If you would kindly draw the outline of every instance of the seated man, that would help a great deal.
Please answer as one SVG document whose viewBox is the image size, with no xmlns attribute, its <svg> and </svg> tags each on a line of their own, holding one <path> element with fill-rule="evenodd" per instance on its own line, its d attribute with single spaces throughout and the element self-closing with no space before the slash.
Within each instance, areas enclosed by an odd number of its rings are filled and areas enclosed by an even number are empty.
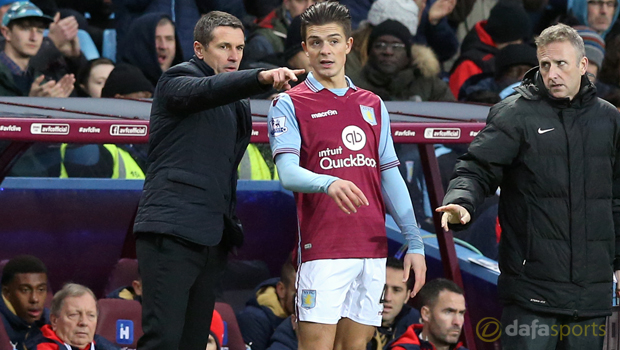
<svg viewBox="0 0 620 350">
<path fill-rule="evenodd" d="M 462 289 L 450 280 L 439 278 L 428 282 L 424 285 L 418 294 L 421 304 L 421 310 L 422 324 L 414 324 L 408 327 L 405 333 L 389 345 L 387 349 L 394 350 L 444 349 L 457 350 L 467 350 L 458 342 L 464 321 L 465 301 Z"/>
<path fill-rule="evenodd" d="M 411 294 L 413 279 L 410 279 L 409 283 L 403 282 L 402 279 L 404 268 L 403 261 L 393 257 L 388 257 L 386 264 L 386 284 L 383 301 L 382 325 L 378 327 L 372 340 L 368 343 L 367 350 L 378 350 L 386 348 L 388 344 L 394 339 L 399 337 L 406 331 L 409 326 L 420 322 L 420 312 L 407 304 Z"/>
<path fill-rule="evenodd" d="M 42 261 L 33 256 L 23 255 L 11 259 L 4 268 L 1 281 L 2 289 L 2 300 L 0 300 L 0 315 L 4 327 L 13 347 L 17 349 L 22 349 L 24 340 L 33 330 L 37 330 L 49 321 L 49 310 L 43 307 L 48 293 L 47 278 L 47 270 Z"/>
<path fill-rule="evenodd" d="M 135 300 L 141 303 L 142 289 L 142 279 L 138 278 L 137 280 L 133 280 L 131 286 L 124 286 L 117 289 L 108 294 L 106 298 L 118 299 L 131 300 Z"/>
<path fill-rule="evenodd" d="M 368 41 L 368 61 L 359 73 L 350 75 L 351 80 L 359 87 L 369 90 L 380 96 L 383 100 L 392 101 L 455 101 L 454 97 L 450 91 L 447 84 L 438 77 L 439 70 L 431 67 L 439 67 L 439 63 L 430 49 L 420 45 L 411 46 L 412 37 L 407 27 L 398 21 L 387 20 L 372 29 Z"/>
<path fill-rule="evenodd" d="M 97 302 L 93 292 L 87 287 L 77 284 L 69 283 L 53 296 L 50 313 L 50 323 L 41 328 L 41 333 L 26 340 L 25 345 L 26 350 L 61 350 L 70 349 L 107 350 L 118 350 L 117 347 L 102 337 L 95 335 L 98 315 Z"/>
<path fill-rule="evenodd" d="M 238 323 L 246 345 L 251 343 L 252 350 L 262 350 L 266 349 L 270 338 L 280 323 L 294 312 L 295 278 L 295 270 L 291 262 L 291 259 L 287 259 L 281 270 L 281 277 L 270 279 L 260 284 L 256 290 L 256 297 L 251 299 L 246 303 L 246 307 L 237 316 Z"/>
</svg>

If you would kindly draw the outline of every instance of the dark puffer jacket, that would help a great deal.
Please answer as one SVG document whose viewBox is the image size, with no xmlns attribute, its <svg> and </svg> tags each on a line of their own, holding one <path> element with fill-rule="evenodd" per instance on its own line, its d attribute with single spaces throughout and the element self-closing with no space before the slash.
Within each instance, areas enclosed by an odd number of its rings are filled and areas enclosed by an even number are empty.
<svg viewBox="0 0 620 350">
<path fill-rule="evenodd" d="M 620 114 L 614 106 L 596 97 L 596 88 L 582 75 L 580 92 L 571 100 L 553 98 L 546 89 L 536 67 L 526 74 L 517 94 L 506 99 L 491 109 L 486 126 L 471 144 L 468 151 L 456 165 L 456 178 L 451 181 L 444 203 L 460 204 L 473 214 L 484 198 L 494 193 L 500 186 L 499 219 L 503 231 L 499 249 L 499 264 L 502 272 L 497 283 L 500 297 L 504 303 L 514 303 L 533 311 L 581 317 L 594 317 L 610 314 L 613 270 L 620 270 Z"/>
</svg>

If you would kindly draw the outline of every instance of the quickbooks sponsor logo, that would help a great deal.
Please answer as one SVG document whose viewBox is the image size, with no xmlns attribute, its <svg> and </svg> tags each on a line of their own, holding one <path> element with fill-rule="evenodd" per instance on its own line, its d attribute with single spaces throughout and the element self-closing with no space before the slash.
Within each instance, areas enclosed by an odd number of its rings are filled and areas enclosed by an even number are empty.
<svg viewBox="0 0 620 350">
<path fill-rule="evenodd" d="M 359 167 L 366 166 L 376 168 L 376 160 L 371 158 L 366 157 L 364 154 L 357 154 L 356 156 L 350 155 L 346 158 L 336 159 L 332 159 L 328 157 L 325 157 L 320 160 L 320 165 L 322 169 L 327 170 L 340 168 L 347 167 Z"/>
<path fill-rule="evenodd" d="M 20 126 L 12 125 L 0 125 L 0 132 L 21 132 L 21 128 Z"/>
<path fill-rule="evenodd" d="M 402 131 L 396 131 L 394 132 L 394 136 L 401 136 L 414 137 L 416 134 L 416 132 L 411 130 L 404 130 Z"/>
<path fill-rule="evenodd" d="M 424 132 L 424 137 L 427 139 L 459 139 L 462 131 L 458 128 L 426 128 Z"/>
<path fill-rule="evenodd" d="M 147 136 L 147 126 L 141 125 L 111 125 L 110 130 L 110 135 L 115 136 Z"/>
<path fill-rule="evenodd" d="M 80 127 L 78 130 L 79 133 L 97 133 L 97 134 L 101 132 L 100 128 L 94 127 Z"/>
<path fill-rule="evenodd" d="M 32 123 L 30 129 L 32 134 L 58 135 L 65 135 L 69 134 L 70 126 L 67 124 L 62 124 Z"/>
</svg>

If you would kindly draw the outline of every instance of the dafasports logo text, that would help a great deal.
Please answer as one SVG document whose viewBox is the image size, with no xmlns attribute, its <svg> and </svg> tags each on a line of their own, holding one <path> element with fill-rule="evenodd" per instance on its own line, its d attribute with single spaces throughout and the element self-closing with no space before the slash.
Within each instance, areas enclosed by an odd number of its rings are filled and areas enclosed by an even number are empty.
<svg viewBox="0 0 620 350">
<path fill-rule="evenodd" d="M 517 320 L 505 327 L 504 331 L 506 336 L 515 337 L 524 337 L 534 339 L 542 337 L 557 337 L 561 340 L 569 336 L 574 337 L 589 336 L 602 337 L 606 335 L 605 325 L 599 325 L 593 322 L 592 324 L 558 325 L 554 325 L 540 324 L 539 319 L 534 319 L 531 323 L 519 324 Z M 488 317 L 479 321 L 476 327 L 476 332 L 479 338 L 486 342 L 493 342 L 499 339 L 502 333 L 502 325 L 496 318 Z"/>
<path fill-rule="evenodd" d="M 350 154 L 348 158 L 340 159 L 332 159 L 328 157 L 325 157 L 320 160 L 320 164 L 321 168 L 325 170 L 341 168 L 346 167 L 359 167 L 366 166 L 376 168 L 376 160 L 371 158 L 367 158 L 364 154 L 358 154 L 355 156 Z"/>
</svg>

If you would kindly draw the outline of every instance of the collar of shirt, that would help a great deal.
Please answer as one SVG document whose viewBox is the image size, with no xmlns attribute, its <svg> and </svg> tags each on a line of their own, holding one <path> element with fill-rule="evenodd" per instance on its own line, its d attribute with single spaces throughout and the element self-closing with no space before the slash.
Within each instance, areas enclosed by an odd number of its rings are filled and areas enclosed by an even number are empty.
<svg viewBox="0 0 620 350">
<path fill-rule="evenodd" d="M 326 88 L 313 76 L 313 72 L 309 72 L 304 82 L 305 82 L 310 89 L 314 92 L 318 92 Z M 358 89 L 346 75 L 345 79 L 347 83 L 347 87 L 357 90 Z"/>
<path fill-rule="evenodd" d="M 17 76 L 23 75 L 27 72 L 26 71 L 22 71 L 20 67 L 10 58 L 8 57 L 4 51 L 0 52 L 0 62 L 8 67 L 10 71 L 13 75 L 19 75 Z"/>
</svg>

